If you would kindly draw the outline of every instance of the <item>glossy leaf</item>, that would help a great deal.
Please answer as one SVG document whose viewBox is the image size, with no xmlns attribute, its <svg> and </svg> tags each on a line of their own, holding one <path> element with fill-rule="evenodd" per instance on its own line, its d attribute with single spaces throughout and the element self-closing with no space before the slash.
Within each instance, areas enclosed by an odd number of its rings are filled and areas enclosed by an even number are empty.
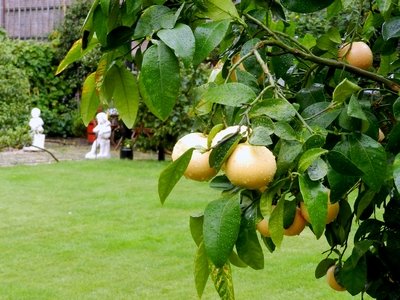
<svg viewBox="0 0 400 300">
<path fill-rule="evenodd" d="M 355 295 L 359 293 L 364 290 L 367 279 L 367 268 L 366 264 L 365 253 L 369 250 L 373 243 L 373 242 L 368 240 L 365 240 L 355 243 L 351 256 L 346 260 L 340 273 L 339 272 L 339 277 L 346 288 L 351 295 Z"/>
<path fill-rule="evenodd" d="M 359 177 L 353 176 L 344 176 L 344 175 L 337 172 L 333 169 L 330 167 L 328 170 L 327 177 L 329 184 L 331 192 L 330 196 L 332 200 L 335 199 L 339 199 L 345 196 L 352 187 L 356 184 L 359 179 Z"/>
<path fill-rule="evenodd" d="M 382 33 L 383 39 L 387 41 L 388 40 L 392 38 L 395 38 L 400 37 L 400 17 L 394 17 L 384 22 L 382 26 Z"/>
<path fill-rule="evenodd" d="M 328 171 L 328 166 L 326 162 L 322 159 L 321 158 L 317 158 L 309 167 L 307 170 L 307 173 L 310 179 L 313 181 L 321 180 L 327 175 Z"/>
<path fill-rule="evenodd" d="M 275 123 L 275 127 L 274 134 L 282 139 L 292 141 L 298 140 L 297 132 L 294 130 L 290 124 L 286 122 L 281 121 Z"/>
<path fill-rule="evenodd" d="M 198 26 L 195 30 L 194 33 L 196 44 L 195 52 L 193 60 L 193 65 L 196 66 L 202 62 L 222 41 L 226 34 L 230 24 L 230 20 L 223 20 L 221 21 L 208 22 Z"/>
<path fill-rule="evenodd" d="M 313 148 L 315 149 L 310 149 L 304 152 L 300 158 L 299 160 L 298 169 L 299 172 L 302 173 L 318 158 L 322 155 L 328 152 L 328 150 L 320 148 Z"/>
<path fill-rule="evenodd" d="M 287 100 L 283 99 L 275 98 L 269 98 L 271 99 L 266 99 L 260 102 L 253 106 L 250 112 L 250 116 L 256 116 L 265 115 L 275 120 L 280 121 L 289 121 L 295 116 L 296 112 L 292 104 L 290 104 Z"/>
<path fill-rule="evenodd" d="M 325 94 L 324 91 L 324 86 L 321 84 L 315 83 L 310 87 L 304 88 L 297 92 L 296 97 L 297 102 L 299 103 L 302 109 L 304 109 L 309 106 L 315 103 L 321 102 L 325 102 L 326 100 Z"/>
<path fill-rule="evenodd" d="M 160 39 L 169 47 L 174 50 L 176 56 L 181 58 L 187 67 L 192 61 L 195 49 L 195 39 L 192 31 L 190 27 L 184 24 L 178 24 L 172 29 L 164 29 L 160 30 L 157 34 Z"/>
<path fill-rule="evenodd" d="M 172 29 L 175 24 L 175 17 L 174 12 L 165 6 L 159 5 L 153 5 L 146 9 L 143 13 L 139 19 L 135 28 L 134 35 L 135 39 L 141 38 L 152 35 L 159 30 L 163 28 L 167 28 Z"/>
<path fill-rule="evenodd" d="M 225 141 L 221 143 L 218 143 L 215 147 L 211 152 L 209 158 L 209 165 L 217 170 L 219 170 L 225 161 L 226 161 L 233 151 L 242 138 L 242 136 L 240 135 L 234 135 L 230 137 Z"/>
<path fill-rule="evenodd" d="M 348 148 L 345 148 L 341 146 L 342 147 L 336 147 L 328 153 L 327 158 L 330 164 L 335 171 L 342 175 L 351 176 L 361 176 L 363 175 L 363 171 L 358 168 L 346 155 Z"/>
<path fill-rule="evenodd" d="M 204 3 L 205 7 L 207 8 L 207 12 L 204 13 L 206 16 L 215 21 L 222 20 L 226 19 L 239 18 L 239 16 L 235 6 L 231 0 L 205 0 Z"/>
<path fill-rule="evenodd" d="M 209 263 L 208 259 L 203 242 L 201 242 L 197 250 L 197 252 L 195 258 L 194 274 L 195 280 L 195 284 L 198 296 L 201 297 L 203 293 L 207 283 L 210 273 Z"/>
<path fill-rule="evenodd" d="M 161 173 L 159 177 L 158 184 L 158 192 L 161 203 L 163 204 L 175 186 L 181 178 L 186 170 L 191 158 L 194 148 L 191 148 L 176 160 L 170 163 Z"/>
<path fill-rule="evenodd" d="M 284 200 L 285 199 L 281 198 L 271 213 L 268 224 L 271 237 L 272 240 L 274 244 L 278 247 L 280 246 L 283 240 L 284 228 Z"/>
<path fill-rule="evenodd" d="M 319 181 L 312 181 L 306 176 L 299 176 L 299 184 L 302 197 L 305 205 L 308 211 L 314 234 L 315 234 L 318 239 L 321 237 L 324 231 L 327 216 L 328 202 L 328 192 L 327 188 L 322 185 Z"/>
<path fill-rule="evenodd" d="M 325 276 L 329 268 L 333 265 L 334 265 L 337 260 L 336 259 L 326 258 L 319 262 L 319 263 L 316 268 L 315 273 L 315 278 L 317 279 L 321 278 Z"/>
<path fill-rule="evenodd" d="M 60 73 L 64 70 L 71 64 L 79 60 L 86 54 L 94 48 L 98 44 L 98 40 L 97 39 L 93 37 L 87 47 L 83 50 L 82 45 L 82 39 L 77 40 L 72 46 L 63 59 L 60 63 L 56 71 L 56 75 Z"/>
<path fill-rule="evenodd" d="M 222 198 L 211 202 L 206 206 L 204 214 L 204 223 L 203 228 L 204 242 L 207 255 L 216 267 L 223 267 L 228 260 L 235 244 L 239 233 L 241 220 L 241 212 L 239 202 L 236 198 Z"/>
<path fill-rule="evenodd" d="M 144 102 L 149 109 L 154 115 L 162 120 L 166 119 L 172 111 L 179 94 L 180 86 L 180 72 L 179 63 L 173 52 L 163 43 L 161 42 L 157 45 L 151 46 L 144 54 L 141 71 L 139 77 L 139 85 L 141 94 Z"/>
<path fill-rule="evenodd" d="M 277 156 L 277 172 L 276 176 L 279 176 L 286 173 L 289 169 L 294 169 L 297 164 L 296 158 L 302 153 L 302 145 L 300 142 L 296 141 L 288 141 L 282 140 L 278 155 Z"/>
<path fill-rule="evenodd" d="M 287 9 L 294 12 L 303 13 L 310 13 L 318 11 L 323 9 L 327 7 L 332 4 L 335 0 L 281 0 L 281 4 Z"/>
<path fill-rule="evenodd" d="M 135 122 L 139 104 L 139 92 L 137 83 L 136 79 L 132 73 L 125 66 L 119 67 L 115 64 L 110 70 L 107 76 L 107 81 L 112 80 L 112 84 L 114 87 L 113 98 L 115 106 L 117 109 L 122 120 L 128 128 L 132 128 Z"/>
<path fill-rule="evenodd" d="M 374 191 L 379 191 L 384 182 L 386 177 L 387 163 L 386 153 L 382 145 L 368 136 L 364 135 L 354 135 L 349 137 L 348 141 L 349 145 L 349 155 L 352 162 L 354 164 L 363 172 L 362 178 L 367 185 Z"/>
<path fill-rule="evenodd" d="M 224 105 L 237 107 L 243 104 L 248 103 L 256 98 L 255 92 L 248 86 L 241 83 L 226 83 L 228 84 L 217 85 L 213 86 L 208 89 L 204 95 L 204 100 L 208 102 L 216 103 Z"/>
<path fill-rule="evenodd" d="M 264 268 L 264 257 L 262 249 L 255 229 L 255 225 L 253 221 L 242 218 L 240 230 L 236 244 L 236 248 L 239 256 L 242 261 L 255 270 L 259 270 Z"/>
<path fill-rule="evenodd" d="M 368 121 L 368 119 L 361 106 L 357 98 L 353 95 L 352 95 L 350 99 L 349 104 L 347 108 L 347 112 L 348 116 L 359 119 L 363 120 Z"/>
<path fill-rule="evenodd" d="M 257 145 L 266 146 L 270 145 L 273 143 L 271 138 L 270 137 L 270 129 L 263 126 L 252 127 L 252 132 L 249 138 L 249 143 L 253 145 Z"/>
<path fill-rule="evenodd" d="M 318 126 L 323 128 L 327 128 L 339 115 L 341 111 L 341 109 L 334 108 L 329 102 L 318 102 L 307 107 L 302 113 L 303 118 L 305 119 L 310 126 Z"/>
<path fill-rule="evenodd" d="M 86 127 L 94 117 L 100 104 L 100 100 L 96 90 L 95 77 L 95 73 L 91 73 L 86 79 L 83 85 L 82 90 L 82 96 L 80 108 L 81 112 L 81 116 L 84 123 Z"/>
<path fill-rule="evenodd" d="M 335 107 L 341 106 L 351 95 L 361 90 L 361 87 L 360 87 L 346 78 L 343 81 L 338 84 L 333 93 L 332 105 Z"/>
</svg>

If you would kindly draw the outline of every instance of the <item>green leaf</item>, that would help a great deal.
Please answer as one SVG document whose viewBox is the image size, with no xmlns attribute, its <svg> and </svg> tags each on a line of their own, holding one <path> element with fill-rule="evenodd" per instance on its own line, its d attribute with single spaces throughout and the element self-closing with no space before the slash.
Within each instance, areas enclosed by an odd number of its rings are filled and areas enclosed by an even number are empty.
<svg viewBox="0 0 400 300">
<path fill-rule="evenodd" d="M 332 4 L 335 0 L 281 0 L 281 4 L 287 9 L 294 12 L 303 13 L 310 13 L 318 11 L 323 9 L 327 7 Z"/>
<path fill-rule="evenodd" d="M 170 193 L 175 186 L 183 175 L 190 161 L 194 148 L 191 148 L 176 160 L 170 163 L 161 173 L 159 177 L 158 184 L 158 192 L 161 203 L 163 204 Z"/>
<path fill-rule="evenodd" d="M 110 4 L 110 0 L 100 0 L 100 4 L 102 11 L 105 16 L 108 16 L 109 12 Z"/>
<path fill-rule="evenodd" d="M 125 26 L 119 26 L 107 34 L 107 44 L 105 48 L 105 50 L 110 50 L 115 49 L 125 44 L 126 45 L 130 45 L 132 38 L 133 32 L 133 28 Z"/>
<path fill-rule="evenodd" d="M 302 151 L 302 145 L 300 142 L 296 141 L 290 141 L 282 140 L 281 145 L 279 149 L 279 154 L 276 156 L 278 157 L 277 162 L 277 173 L 276 175 L 277 177 L 284 174 L 290 169 L 290 170 L 294 169 L 297 164 L 296 160 L 298 156 Z"/>
<path fill-rule="evenodd" d="M 356 96 L 352 95 L 350 99 L 349 104 L 347 108 L 347 112 L 348 116 L 363 120 L 368 121 L 368 119 L 363 110 Z"/>
<path fill-rule="evenodd" d="M 293 141 L 298 140 L 297 132 L 295 131 L 289 123 L 285 122 L 276 122 L 275 125 L 275 132 L 274 130 L 275 135 L 285 140 L 291 140 Z"/>
<path fill-rule="evenodd" d="M 298 167 L 298 171 L 301 173 L 305 172 L 310 165 L 318 158 L 322 155 L 328 152 L 328 150 L 320 148 L 314 148 L 308 150 L 303 153 L 299 160 Z"/>
<path fill-rule="evenodd" d="M 190 27 L 184 24 L 178 24 L 172 29 L 164 29 L 160 30 L 157 34 L 160 39 L 169 47 L 174 50 L 176 56 L 182 58 L 182 59 L 186 66 L 189 66 L 192 61 L 195 50 L 195 39 L 192 31 Z"/>
<path fill-rule="evenodd" d="M 203 240 L 203 227 L 204 215 L 202 214 L 200 215 L 194 216 L 190 216 L 190 231 L 193 239 L 198 247 L 199 247 Z"/>
<path fill-rule="evenodd" d="M 363 175 L 363 171 L 361 170 L 346 156 L 348 149 L 343 150 L 343 147 L 337 147 L 328 152 L 327 158 L 332 168 L 333 169 L 338 173 L 342 175 L 351 176 L 361 176 Z M 341 146 L 341 144 L 340 144 L 336 146 Z"/>
<path fill-rule="evenodd" d="M 224 142 L 220 143 L 219 142 L 211 152 L 209 158 L 209 165 L 217 170 L 219 170 L 223 164 L 231 154 L 242 138 L 242 136 L 238 134 L 230 137 Z"/>
<path fill-rule="evenodd" d="M 386 41 L 392 38 L 400 37 L 400 17 L 394 17 L 384 22 L 382 26 L 382 36 L 385 41 Z"/>
<path fill-rule="evenodd" d="M 339 278 L 344 286 L 351 295 L 356 295 L 364 290 L 367 279 L 367 266 L 366 262 L 365 253 L 369 250 L 373 243 L 373 241 L 368 240 L 365 240 L 355 243 L 351 256 L 346 260 L 339 274 Z"/>
<path fill-rule="evenodd" d="M 179 94 L 180 88 L 180 72 L 179 63 L 173 52 L 163 43 L 161 42 L 157 45 L 151 46 L 144 54 L 141 71 L 139 75 L 139 85 L 141 94 L 144 102 L 154 115 L 162 120 L 166 120 L 169 115 L 172 111 Z"/>
<path fill-rule="evenodd" d="M 269 229 L 273 243 L 278 247 L 280 246 L 283 240 L 284 228 L 284 200 L 282 197 L 278 202 L 274 209 L 272 210 L 271 215 L 268 222 Z"/>
<path fill-rule="evenodd" d="M 373 191 L 379 191 L 385 180 L 387 167 L 387 159 L 385 150 L 381 144 L 370 137 L 365 135 L 353 135 L 348 138 L 350 160 L 364 173 L 362 179 Z"/>
<path fill-rule="evenodd" d="M 204 94 L 204 100 L 208 102 L 216 103 L 224 105 L 237 107 L 249 102 L 255 99 L 256 95 L 254 91 L 249 87 L 241 83 L 225 83 L 227 84 L 218 85 L 210 87 Z"/>
<path fill-rule="evenodd" d="M 226 19 L 239 18 L 239 16 L 235 6 L 231 0 L 205 0 L 204 2 L 204 6 L 205 6 L 207 10 L 204 14 L 211 19 L 215 21 L 222 20 Z"/>
<path fill-rule="evenodd" d="M 98 40 L 97 39 L 93 37 L 87 47 L 83 50 L 82 45 L 82 39 L 77 40 L 72 46 L 63 59 L 60 63 L 56 71 L 56 75 L 59 74 L 68 67 L 72 63 L 77 61 L 90 51 L 98 44 Z"/>
<path fill-rule="evenodd" d="M 310 87 L 304 88 L 297 92 L 296 97 L 297 102 L 300 104 L 302 110 L 309 106 L 315 103 L 321 102 L 325 102 L 326 100 L 325 94 L 324 91 L 324 85 L 316 83 L 315 83 Z"/>
<path fill-rule="evenodd" d="M 257 145 L 266 146 L 270 145 L 273 143 L 271 138 L 270 137 L 271 132 L 269 128 L 262 126 L 252 127 L 252 131 L 249 139 L 249 143 L 253 145 Z"/>
<path fill-rule="evenodd" d="M 202 62 L 221 42 L 225 36 L 228 30 L 230 23 L 229 19 L 220 21 L 208 22 L 198 26 L 195 30 L 194 33 L 196 44 L 195 52 L 193 60 L 193 65 L 196 66 Z"/>
<path fill-rule="evenodd" d="M 393 112 L 394 116 L 397 121 L 400 121 L 400 97 L 399 99 L 398 97 L 393 105 Z"/>
<path fill-rule="evenodd" d="M 324 231 L 326 223 L 327 214 L 328 206 L 328 189 L 322 185 L 319 181 L 311 181 L 308 177 L 300 175 L 299 180 L 300 191 L 305 205 L 308 211 L 314 234 L 319 239 L 322 235 Z"/>
<path fill-rule="evenodd" d="M 380 13 L 383 15 L 388 14 L 386 13 L 390 10 L 392 2 L 394 2 L 391 0 L 377 0 L 376 2 L 378 5 Z"/>
<path fill-rule="evenodd" d="M 134 33 L 134 38 L 136 39 L 143 38 L 147 36 L 151 36 L 154 33 L 163 28 L 167 28 L 172 29 L 175 24 L 175 17 L 174 12 L 167 7 L 162 5 L 153 5 L 146 9 L 141 16 L 138 21 Z"/>
<path fill-rule="evenodd" d="M 238 236 L 241 222 L 241 211 L 239 202 L 237 198 L 232 199 L 222 198 L 211 202 L 206 206 L 204 214 L 204 222 L 203 231 L 205 247 L 207 255 L 216 267 L 223 267 L 228 260 Z"/>
<path fill-rule="evenodd" d="M 292 104 L 290 104 L 287 100 L 283 99 L 275 98 L 269 98 L 271 99 L 266 99 L 254 105 L 250 111 L 250 116 L 256 116 L 265 115 L 275 120 L 280 121 L 289 121 L 296 115 L 296 111 Z"/>
<path fill-rule="evenodd" d="M 137 83 L 136 79 L 132 73 L 124 66 L 120 66 L 114 65 L 110 70 L 107 75 L 107 81 L 113 80 L 111 84 L 115 87 L 114 88 L 113 97 L 114 103 L 117 109 L 122 120 L 128 128 L 132 128 L 135 122 L 139 104 L 139 92 Z"/>
<path fill-rule="evenodd" d="M 197 251 L 195 258 L 195 267 L 194 269 L 195 283 L 198 296 L 201 297 L 203 293 L 209 277 L 210 273 L 209 263 L 208 258 L 205 251 L 204 243 L 202 242 L 201 242 Z"/>
<path fill-rule="evenodd" d="M 336 263 L 337 260 L 336 259 L 326 258 L 319 262 L 319 263 L 316 268 L 315 273 L 315 278 L 317 279 L 321 278 L 325 276 L 329 268 Z"/>
<path fill-rule="evenodd" d="M 95 10 L 93 16 L 93 26 L 95 30 L 97 39 L 101 43 L 102 47 L 107 45 L 107 35 L 108 31 L 107 24 L 107 18 L 102 8 L 102 6 L 98 6 Z"/>
<path fill-rule="evenodd" d="M 240 259 L 252 268 L 256 270 L 264 269 L 264 257 L 263 252 L 256 233 L 255 226 L 253 221 L 242 218 L 240 230 L 236 244 L 236 248 Z"/>
<path fill-rule="evenodd" d="M 81 116 L 84 124 L 86 127 L 94 117 L 100 104 L 100 100 L 96 90 L 95 77 L 96 73 L 91 73 L 86 79 L 83 85 L 82 90 L 82 96 L 80 108 L 81 112 Z"/>
<path fill-rule="evenodd" d="M 303 118 L 305 119 L 310 126 L 318 126 L 323 128 L 327 128 L 339 115 L 342 109 L 335 108 L 328 102 L 318 102 L 307 107 L 302 113 Z"/>
<path fill-rule="evenodd" d="M 333 95 L 332 104 L 334 107 L 338 107 L 342 105 L 351 95 L 361 90 L 361 87 L 360 87 L 352 82 L 345 78 L 343 81 L 338 84 L 334 90 Z"/>
<path fill-rule="evenodd" d="M 226 263 L 224 266 L 220 267 L 211 266 L 211 277 L 214 283 L 215 288 L 220 298 L 220 299 L 233 300 L 235 299 L 234 292 L 233 284 L 232 275 L 230 264 Z"/>
<path fill-rule="evenodd" d="M 352 187 L 356 184 L 359 179 L 359 177 L 353 176 L 344 176 L 341 174 L 337 172 L 332 168 L 330 167 L 328 170 L 327 177 L 329 184 L 331 192 L 330 196 L 332 200 L 333 199 L 339 199 L 344 197 Z"/>
<path fill-rule="evenodd" d="M 312 181 L 322 180 L 327 174 L 329 169 L 327 164 L 323 159 L 319 158 L 318 158 L 308 167 L 307 172 L 307 173 L 309 177 Z"/>
<path fill-rule="evenodd" d="M 395 187 L 396 187 L 398 192 L 400 193 L 400 153 L 398 154 L 397 154 L 393 163 L 393 175 Z"/>
</svg>

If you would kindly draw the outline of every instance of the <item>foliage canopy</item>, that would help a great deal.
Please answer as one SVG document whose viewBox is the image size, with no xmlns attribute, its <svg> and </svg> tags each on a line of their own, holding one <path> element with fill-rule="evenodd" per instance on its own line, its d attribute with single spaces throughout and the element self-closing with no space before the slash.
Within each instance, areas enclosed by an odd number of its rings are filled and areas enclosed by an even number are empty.
<svg viewBox="0 0 400 300">
<path fill-rule="evenodd" d="M 164 121 L 174 110 L 181 87 L 182 73 L 188 76 L 206 60 L 213 62 L 214 70 L 207 83 L 201 85 L 191 84 L 187 93 L 193 103 L 191 112 L 201 120 L 198 130 L 210 134 L 217 128 L 240 124 L 251 128 L 248 143 L 269 147 L 277 157 L 277 170 L 273 183 L 263 192 L 235 187 L 222 172 L 210 181 L 210 186 L 222 190 L 221 198 L 209 202 L 203 216 L 191 218 L 191 231 L 198 248 L 195 266 L 196 287 L 200 296 L 210 276 L 221 299 L 234 299 L 231 265 L 261 269 L 264 263 L 261 242 L 272 252 L 281 244 L 285 227 L 294 217 L 299 202 L 305 201 L 312 223 L 308 225 L 318 239 L 325 236 L 329 248 L 316 270 L 316 278 L 322 277 L 333 264 L 338 266 L 338 282 L 353 296 L 364 292 L 377 299 L 396 299 L 400 293 L 400 261 L 398 257 L 400 234 L 400 119 L 398 42 L 400 35 L 399 3 L 392 1 L 333 0 L 319 1 L 309 0 L 269 1 L 251 0 L 135 1 L 95 0 L 84 24 L 81 38 L 66 55 L 58 70 L 81 58 L 92 45 L 100 45 L 103 53 L 96 71 L 86 80 L 83 89 L 89 97 L 83 99 L 83 117 L 87 124 L 95 112 L 93 103 L 113 99 L 126 126 L 133 127 L 140 101 L 157 117 Z M 374 53 L 374 65 L 366 71 L 338 59 L 337 53 L 341 44 L 361 40 L 365 41 Z M 159 188 L 160 200 L 164 202 L 172 188 L 183 174 L 188 163 L 188 154 L 175 161 L 160 175 Z M 316 13 L 336 22 L 326 22 L 327 30 L 307 33 L 296 27 L 297 13 Z M 233 135 L 211 148 L 210 165 L 220 168 L 240 139 Z M 334 202 L 340 202 L 339 215 L 333 223 L 325 224 L 328 197 Z M 271 217 L 271 237 L 258 237 L 255 228 L 260 219 Z M 357 226 L 352 247 L 349 243 L 349 234 L 355 221 Z M 133 63 L 135 72 L 126 72 L 126 62 Z M 355 198 L 355 203 L 349 202 L 349 194 Z"/>
</svg>

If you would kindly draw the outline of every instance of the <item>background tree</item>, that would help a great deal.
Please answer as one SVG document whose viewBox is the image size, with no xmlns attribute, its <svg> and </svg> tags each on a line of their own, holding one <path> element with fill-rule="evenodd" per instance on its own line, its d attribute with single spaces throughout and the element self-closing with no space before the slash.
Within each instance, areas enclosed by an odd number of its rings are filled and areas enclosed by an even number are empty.
<svg viewBox="0 0 400 300">
<path fill-rule="evenodd" d="M 291 0 L 247 1 L 210 0 L 202 1 L 111 1 L 95 1 L 84 24 L 82 38 L 72 47 L 59 67 L 59 72 L 97 45 L 101 45 L 103 53 L 96 71 L 88 76 L 83 87 L 82 116 L 86 123 L 91 119 L 101 99 L 112 99 L 127 127 L 135 124 L 140 101 L 144 103 L 153 115 L 165 121 L 173 111 L 181 91 L 182 73 L 189 77 L 203 61 L 211 58 L 216 64 L 208 82 L 198 86 L 192 81 L 188 94 L 195 105 L 192 109 L 204 122 L 198 122 L 199 142 L 179 145 L 186 149 L 160 174 L 158 190 L 161 202 L 165 201 L 174 186 L 187 169 L 213 168 L 217 175 L 210 180 L 210 186 L 222 190 L 221 198 L 209 202 L 202 216 L 191 217 L 191 232 L 198 249 L 195 265 L 195 279 L 197 291 L 201 295 L 210 276 L 221 298 L 234 299 L 231 265 L 263 269 L 264 263 L 263 243 L 272 253 L 286 235 L 297 235 L 307 225 L 318 239 L 325 236 L 328 246 L 315 273 L 317 279 L 327 274 L 334 287 L 354 295 L 366 293 L 377 299 L 397 299 L 400 292 L 400 262 L 398 257 L 400 234 L 400 146 L 398 62 L 399 12 L 397 4 L 392 1 Z M 298 13 L 316 13 L 330 21 L 323 24 L 326 29 L 304 32 L 305 22 L 297 29 Z M 125 61 L 132 61 L 137 69 L 135 75 L 126 68 Z M 329 216 L 331 207 L 340 207 L 332 222 Z M 254 178 L 255 174 L 264 174 L 268 160 L 268 175 Z M 130 51 L 145 44 L 144 51 Z M 202 164 L 204 155 L 208 155 L 208 164 Z M 236 155 L 243 159 L 230 161 Z M 277 160 L 271 160 L 271 151 Z"/>
</svg>

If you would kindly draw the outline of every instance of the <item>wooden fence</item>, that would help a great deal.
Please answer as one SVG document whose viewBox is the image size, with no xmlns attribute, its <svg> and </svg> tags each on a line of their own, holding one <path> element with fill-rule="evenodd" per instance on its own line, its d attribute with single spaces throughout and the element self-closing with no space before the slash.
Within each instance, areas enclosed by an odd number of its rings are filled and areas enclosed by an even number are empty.
<svg viewBox="0 0 400 300">
<path fill-rule="evenodd" d="M 38 40 L 47 39 L 48 36 L 63 19 L 67 8 L 74 0 L 0 0 L 0 26 L 5 29 L 10 38 L 25 39 L 36 39 Z"/>
</svg>

